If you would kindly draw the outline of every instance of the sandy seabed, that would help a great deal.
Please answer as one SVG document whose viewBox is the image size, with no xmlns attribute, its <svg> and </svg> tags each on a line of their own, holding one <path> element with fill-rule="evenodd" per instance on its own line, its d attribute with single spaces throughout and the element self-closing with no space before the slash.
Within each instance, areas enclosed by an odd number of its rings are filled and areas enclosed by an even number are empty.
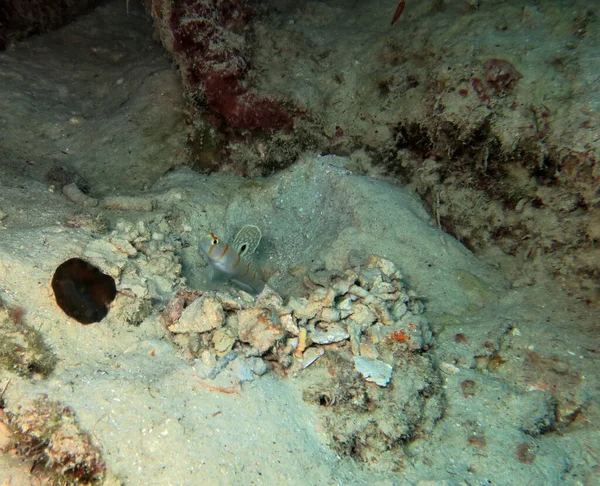
<svg viewBox="0 0 600 486">
<path fill-rule="evenodd" d="M 481 260 L 442 230 L 411 191 L 388 181 L 351 173 L 344 157 L 306 154 L 280 173 L 250 181 L 227 173 L 200 174 L 182 166 L 185 136 L 177 77 L 157 46 L 147 46 L 148 24 L 140 12 L 121 17 L 122 2 L 112 2 L 58 32 L 25 41 L 0 56 L 0 299 L 6 308 L 24 308 L 22 321 L 40 335 L 56 361 L 50 374 L 0 369 L 4 416 L 18 417 L 41 397 L 67 405 L 106 465 L 105 484 L 530 484 L 594 484 L 600 481 L 598 418 L 598 312 L 564 296 L 551 279 L 515 289 L 498 268 Z M 336 346 L 323 345 L 326 354 L 307 368 L 288 372 L 275 365 L 265 375 L 242 378 L 240 370 L 229 366 L 210 384 L 201 379 L 204 361 L 177 346 L 161 318 L 164 305 L 177 291 L 227 287 L 209 280 L 207 264 L 197 249 L 198 239 L 210 230 L 231 239 L 243 224 L 259 225 L 264 237 L 255 260 L 282 299 L 306 295 L 305 279 L 357 267 L 373 254 L 393 262 L 421 303 L 434 337 L 433 344 L 395 367 L 393 387 L 363 383 L 370 401 L 361 409 L 310 399 L 310 390 L 323 384 L 319 368 Z M 65 259 L 83 258 L 117 280 L 118 297 L 102 322 L 85 326 L 66 316 L 57 305 L 50 285 L 54 271 Z M 390 429 L 395 416 L 361 428 L 356 426 L 373 409 L 390 406 L 384 394 L 416 390 L 415 362 L 424 359 L 438 384 L 432 401 L 440 412 L 427 427 L 416 428 L 379 450 L 374 437 Z M 51 481 L 10 445 L 11 432 L 5 431 L 8 442 L 0 459 L 0 484 L 30 484 L 36 476 Z M 97 202 L 64 196 L 61 182 L 73 182 Z M 3 341 L 19 334 L 7 320 L 1 329 Z M 329 378 L 345 387 L 344 374 L 331 372 Z M 56 175 L 56 167 L 69 167 L 68 181 Z M 410 416 L 410 410 L 390 408 L 390 413 Z M 339 439 L 351 429 L 353 445 Z"/>
</svg>

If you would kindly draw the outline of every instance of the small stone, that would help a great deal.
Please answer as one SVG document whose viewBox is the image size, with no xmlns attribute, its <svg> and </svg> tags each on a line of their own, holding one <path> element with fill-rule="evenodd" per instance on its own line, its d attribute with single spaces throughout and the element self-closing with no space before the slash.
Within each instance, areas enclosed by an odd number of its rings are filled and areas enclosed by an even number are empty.
<svg viewBox="0 0 600 486">
<path fill-rule="evenodd" d="M 246 361 L 253 373 L 258 376 L 262 376 L 268 371 L 268 367 L 266 363 L 262 358 L 256 357 L 251 357 L 246 359 Z"/>
<path fill-rule="evenodd" d="M 347 327 L 349 334 L 352 352 L 355 356 L 360 354 L 360 348 L 361 336 L 362 332 L 359 326 L 355 322 L 350 322 Z"/>
<path fill-rule="evenodd" d="M 391 314 L 392 316 L 395 320 L 399 320 L 401 318 L 408 312 L 408 308 L 405 302 L 401 301 L 397 301 L 393 306 L 391 310 Z"/>
<path fill-rule="evenodd" d="M 327 295 L 327 289 L 323 287 L 318 287 L 309 295 L 309 300 L 314 301 L 322 301 Z"/>
<path fill-rule="evenodd" d="M 365 267 L 370 268 L 376 267 L 380 269 L 385 276 L 389 278 L 396 272 L 396 266 L 392 262 L 388 260 L 375 255 L 370 255 L 365 263 Z"/>
<path fill-rule="evenodd" d="M 348 296 L 343 298 L 338 302 L 338 303 L 336 307 L 341 310 L 344 310 L 353 311 L 353 303 L 352 299 Z"/>
<path fill-rule="evenodd" d="M 224 310 L 229 311 L 238 310 L 242 308 L 241 302 L 230 296 L 225 294 L 219 294 L 219 299 Z"/>
<path fill-rule="evenodd" d="M 378 359 L 379 357 L 379 353 L 376 346 L 374 344 L 370 343 L 361 343 L 360 348 L 360 356 L 367 357 L 365 358 Z"/>
<path fill-rule="evenodd" d="M 124 238 L 119 237 L 115 236 L 111 236 L 109 239 L 110 243 L 114 246 L 117 251 L 126 256 L 131 257 L 135 256 L 138 252 L 136 248 L 128 241 Z"/>
<path fill-rule="evenodd" d="M 9 427 L 4 423 L 0 420 L 0 453 L 6 453 L 12 445 L 13 439 L 13 434 Z"/>
<path fill-rule="evenodd" d="M 360 356 L 355 356 L 354 359 L 355 369 L 362 374 L 366 381 L 375 383 L 380 386 L 383 387 L 387 386 L 392 377 L 393 367 L 385 362 Z"/>
<path fill-rule="evenodd" d="M 212 338 L 212 343 L 216 352 L 220 356 L 225 354 L 231 350 L 236 341 L 236 337 L 234 336 L 232 331 L 228 328 L 222 328 L 216 330 Z"/>
<path fill-rule="evenodd" d="M 288 302 L 288 304 L 293 310 L 294 317 L 298 319 L 310 319 L 316 316 L 317 312 L 319 308 L 319 303 L 316 301 L 310 301 L 305 298 L 299 298 L 291 297 Z"/>
<path fill-rule="evenodd" d="M 346 319 L 349 321 L 356 323 L 363 331 L 373 324 L 377 319 L 377 315 L 368 307 L 364 304 L 356 303 L 354 306 L 354 311 L 352 315 Z"/>
<path fill-rule="evenodd" d="M 341 319 L 340 312 L 341 311 L 327 307 L 322 309 L 320 317 L 321 320 L 327 322 L 337 322 Z"/>
<path fill-rule="evenodd" d="M 439 369 L 444 373 L 451 375 L 456 374 L 460 372 L 460 368 L 451 363 L 445 362 L 441 362 L 439 365 Z"/>
<path fill-rule="evenodd" d="M 368 290 L 360 286 L 356 285 L 352 285 L 349 290 L 350 293 L 360 298 L 366 298 L 369 294 Z"/>
<path fill-rule="evenodd" d="M 362 287 L 370 289 L 376 282 L 381 282 L 382 280 L 381 275 L 381 271 L 377 268 L 366 268 L 361 271 L 359 278 L 359 282 Z"/>
<path fill-rule="evenodd" d="M 299 329 L 294 319 L 291 314 L 287 314 L 279 315 L 280 323 L 284 330 L 293 335 L 297 337 L 299 333 Z"/>
<path fill-rule="evenodd" d="M 347 280 L 340 280 L 334 284 L 332 288 L 336 294 L 337 295 L 342 295 L 347 293 L 352 283 L 351 281 Z"/>
<path fill-rule="evenodd" d="M 257 298 L 254 306 L 272 309 L 279 309 L 283 307 L 283 300 L 280 295 L 270 287 L 266 286 Z"/>
<path fill-rule="evenodd" d="M 394 320 L 386 304 L 381 302 L 377 302 L 377 303 L 370 307 L 374 310 L 378 320 L 383 324 L 388 326 L 393 324 Z"/>
<path fill-rule="evenodd" d="M 242 359 L 238 357 L 231 363 L 230 368 L 231 370 L 240 382 L 246 382 L 255 380 L 255 375 L 246 360 Z"/>
<path fill-rule="evenodd" d="M 395 286 L 391 283 L 382 281 L 374 285 L 370 290 L 371 294 L 373 294 L 385 300 L 389 300 L 386 298 L 388 294 L 393 294 L 397 290 Z"/>
<path fill-rule="evenodd" d="M 325 353 L 324 349 L 320 347 L 311 347 L 306 350 L 303 355 L 300 365 L 302 368 L 306 368 L 316 361 L 320 357 Z"/>
<path fill-rule="evenodd" d="M 177 333 L 188 333 L 192 332 L 203 333 L 221 327 L 225 321 L 225 314 L 220 302 L 214 297 L 205 295 L 197 299 L 184 309 L 179 320 L 168 328 L 170 332 Z"/>
</svg>

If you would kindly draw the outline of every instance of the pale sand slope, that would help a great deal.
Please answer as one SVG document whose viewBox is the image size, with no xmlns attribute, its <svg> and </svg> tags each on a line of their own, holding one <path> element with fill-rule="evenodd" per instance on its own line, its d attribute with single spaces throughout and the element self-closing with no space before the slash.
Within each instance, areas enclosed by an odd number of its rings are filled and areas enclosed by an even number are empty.
<svg viewBox="0 0 600 486">
<path fill-rule="evenodd" d="M 499 484 L 527 484 L 535 477 L 542 477 L 547 485 L 569 480 L 569 468 L 581 474 L 582 440 L 593 448 L 597 432 L 584 419 L 565 429 L 565 437 L 553 432 L 540 435 L 541 422 L 554 424 L 552 390 L 564 412 L 583 405 L 586 415 L 597 413 L 590 399 L 597 383 L 591 371 L 593 356 L 570 320 L 586 317 L 575 303 L 563 312 L 553 306 L 561 296 L 548 297 L 533 290 L 511 291 L 501 276 L 475 258 L 456 241 L 434 228 L 416 199 L 400 187 L 351 174 L 339 167 L 343 159 L 332 157 L 305 157 L 289 170 L 252 184 L 226 173 L 208 177 L 184 170 L 167 175 L 142 197 L 154 200 L 155 210 L 149 213 L 104 212 L 113 233 L 101 237 L 60 225 L 61 219 L 82 209 L 24 178 L 21 184 L 39 215 L 52 214 L 45 227 L 2 230 L 0 244 L 0 284 L 5 302 L 27 308 L 27 321 L 40 330 L 60 360 L 49 380 L 29 382 L 15 377 L 5 396 L 11 410 L 40 392 L 71 405 L 102 450 L 110 469 L 128 484 L 297 484 L 362 483 L 374 473 L 360 473 L 346 461 L 339 462 L 325 444 L 326 432 L 316 412 L 303 402 L 294 377 L 279 378 L 271 374 L 243 386 L 239 395 L 227 395 L 204 389 L 194 376 L 195 370 L 163 338 L 162 326 L 155 318 L 166 279 L 152 264 L 159 252 L 148 251 L 150 262 L 140 252 L 127 261 L 138 266 L 138 276 L 124 275 L 119 290 L 133 289 L 134 298 L 121 298 L 101 324 L 82 326 L 66 317 L 55 304 L 49 284 L 55 267 L 70 256 L 83 256 L 109 270 L 127 260 L 114 242 L 126 237 L 125 223 L 115 224 L 117 218 L 137 224 L 142 220 L 150 234 L 167 221 L 165 242 L 183 241 L 184 274 L 194 286 L 202 286 L 207 273 L 195 248 L 198 237 L 208 228 L 228 234 L 248 221 L 263 228 L 264 246 L 257 261 L 273 273 L 269 283 L 282 292 L 299 292 L 298 279 L 286 274 L 290 264 L 343 269 L 351 261 L 374 252 L 397 263 L 409 285 L 423 298 L 439 342 L 432 351 L 445 382 L 446 415 L 429 439 L 417 441 L 406 449 L 415 456 L 406 470 L 389 478 L 425 479 L 492 478 Z M 531 349 L 552 354 L 569 369 L 561 374 L 579 379 L 563 384 L 549 369 L 522 375 L 524 353 Z M 151 315 L 136 328 L 124 322 L 128 307 L 153 296 Z M 533 442 L 538 455 L 532 465 L 518 462 L 515 452 L 519 443 Z M 483 451 L 467 441 L 474 433 L 487 439 Z M 474 395 L 468 396 L 461 384 L 466 378 L 476 382 Z M 468 337 L 469 344 L 455 344 L 454 334 L 461 331 Z M 498 349 L 505 364 L 489 360 L 492 351 Z M 226 373 L 217 383 L 228 385 L 235 375 Z M 0 200 L 10 216 L 10 198 Z M 166 276 L 172 285 L 179 281 L 175 273 Z M 563 389 L 543 390 L 555 382 Z"/>
</svg>

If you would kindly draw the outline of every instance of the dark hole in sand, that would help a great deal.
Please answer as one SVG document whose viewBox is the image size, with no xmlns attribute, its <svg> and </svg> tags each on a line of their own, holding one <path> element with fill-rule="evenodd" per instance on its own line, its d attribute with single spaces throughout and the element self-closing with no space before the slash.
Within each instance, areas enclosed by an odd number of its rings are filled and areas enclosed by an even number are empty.
<svg viewBox="0 0 600 486">
<path fill-rule="evenodd" d="M 83 324 L 89 324 L 100 321 L 108 314 L 108 307 L 116 295 L 116 286 L 113 278 L 101 272 L 98 268 L 79 258 L 71 258 L 57 267 L 52 280 L 52 286 L 57 303 L 62 310 L 69 316 Z"/>
</svg>

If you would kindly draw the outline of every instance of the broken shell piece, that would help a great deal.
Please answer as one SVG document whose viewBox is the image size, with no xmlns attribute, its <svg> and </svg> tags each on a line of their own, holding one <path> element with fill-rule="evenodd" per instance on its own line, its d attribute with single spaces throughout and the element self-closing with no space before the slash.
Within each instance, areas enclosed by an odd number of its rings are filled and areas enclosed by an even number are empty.
<svg viewBox="0 0 600 486">
<path fill-rule="evenodd" d="M 366 381 L 375 383 L 380 386 L 383 387 L 387 386 L 392 377 L 393 367 L 385 362 L 360 356 L 355 356 L 354 359 L 355 369 L 362 374 Z"/>
<path fill-rule="evenodd" d="M 349 334 L 346 329 L 343 328 L 339 325 L 335 324 L 327 327 L 326 331 L 312 330 L 309 331 L 309 337 L 314 343 L 319 344 L 329 344 L 344 341 L 349 338 Z"/>
</svg>

